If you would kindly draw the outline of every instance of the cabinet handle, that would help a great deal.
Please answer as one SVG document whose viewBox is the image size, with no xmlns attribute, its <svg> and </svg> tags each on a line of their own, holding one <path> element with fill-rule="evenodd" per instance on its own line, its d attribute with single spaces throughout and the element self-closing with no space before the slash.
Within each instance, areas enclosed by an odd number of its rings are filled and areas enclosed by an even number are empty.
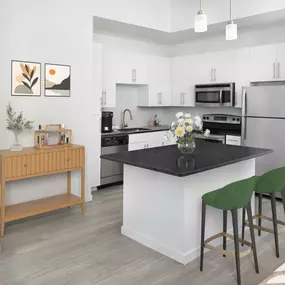
<svg viewBox="0 0 285 285">
<path fill-rule="evenodd" d="M 135 83 L 137 78 L 136 77 L 136 69 L 134 69 L 134 81 Z"/>
<path fill-rule="evenodd" d="M 182 96 L 183 93 L 181 91 L 180 96 L 180 105 L 183 105 Z"/>
<path fill-rule="evenodd" d="M 213 69 L 211 69 L 211 82 L 213 82 Z"/>
<path fill-rule="evenodd" d="M 26 164 L 24 164 L 25 169 L 28 165 Z"/>
<path fill-rule="evenodd" d="M 280 62 L 278 62 L 277 65 L 277 70 L 278 74 L 277 75 L 278 79 L 280 79 Z"/>
<path fill-rule="evenodd" d="M 163 102 L 163 96 L 162 95 L 164 94 L 160 93 L 160 103 L 162 106 Z"/>
<path fill-rule="evenodd" d="M 276 63 L 273 63 L 273 79 L 276 79 Z"/>
<path fill-rule="evenodd" d="M 214 82 L 216 82 L 216 69 L 214 69 Z"/>
<path fill-rule="evenodd" d="M 185 93 L 184 91 L 182 95 L 183 95 L 182 99 L 183 97 L 183 105 L 185 105 Z"/>
<path fill-rule="evenodd" d="M 104 106 L 108 105 L 106 103 L 106 91 L 105 89 L 104 96 Z"/>
</svg>

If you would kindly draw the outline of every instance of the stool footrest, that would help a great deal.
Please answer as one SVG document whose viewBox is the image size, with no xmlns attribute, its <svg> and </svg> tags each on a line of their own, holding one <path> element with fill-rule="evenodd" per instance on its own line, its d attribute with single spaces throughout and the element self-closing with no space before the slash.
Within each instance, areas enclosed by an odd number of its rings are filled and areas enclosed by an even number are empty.
<svg viewBox="0 0 285 285">
<path fill-rule="evenodd" d="M 253 228 L 259 230 L 270 233 L 274 234 L 274 231 L 271 229 L 256 225 L 253 225 Z M 252 219 L 256 219 L 260 218 L 268 221 L 272 221 L 274 220 L 270 217 L 262 215 L 256 215 L 252 217 L 254 218 Z M 282 226 L 280 230 L 279 228 L 279 232 L 285 231 L 285 222 L 278 220 L 277 219 L 277 223 L 283 226 L 283 228 Z M 249 223 L 247 219 L 245 222 L 246 227 L 247 226 L 249 226 Z"/>
<path fill-rule="evenodd" d="M 210 250 L 212 250 L 220 253 L 224 255 L 233 257 L 236 255 L 232 252 L 224 250 L 221 248 L 210 245 L 209 243 L 214 240 L 221 237 L 226 237 L 232 240 L 234 240 L 234 236 L 224 232 L 217 234 L 207 239 L 204 243 L 204 247 Z M 252 243 L 249 242 L 239 238 L 239 242 L 246 245 L 246 246 L 250 247 L 249 249 L 240 253 L 240 258 L 244 257 L 250 254 L 251 253 Z"/>
</svg>

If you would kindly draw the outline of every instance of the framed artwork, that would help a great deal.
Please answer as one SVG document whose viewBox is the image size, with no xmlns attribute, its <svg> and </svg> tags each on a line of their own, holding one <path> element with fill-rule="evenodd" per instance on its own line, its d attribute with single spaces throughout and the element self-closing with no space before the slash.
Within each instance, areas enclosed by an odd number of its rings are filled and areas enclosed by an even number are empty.
<svg viewBox="0 0 285 285">
<path fill-rule="evenodd" d="M 71 66 L 67 65 L 51 64 L 45 64 L 45 96 L 48 97 L 70 97 L 71 89 Z"/>
<path fill-rule="evenodd" d="M 32 62 L 18 61 L 12 60 L 11 65 L 11 96 L 41 96 L 41 64 L 37 62 Z"/>
</svg>

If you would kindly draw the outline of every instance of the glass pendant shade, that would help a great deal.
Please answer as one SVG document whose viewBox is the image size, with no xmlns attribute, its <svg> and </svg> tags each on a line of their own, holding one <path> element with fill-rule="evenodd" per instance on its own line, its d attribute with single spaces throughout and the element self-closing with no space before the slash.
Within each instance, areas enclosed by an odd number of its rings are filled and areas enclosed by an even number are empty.
<svg viewBox="0 0 285 285">
<path fill-rule="evenodd" d="M 232 21 L 230 21 L 226 26 L 226 40 L 235 40 L 239 37 L 238 36 L 237 24 L 233 24 L 235 23 Z"/>
<path fill-rule="evenodd" d="M 198 33 L 206 32 L 207 30 L 207 15 L 203 13 L 203 12 L 201 9 L 195 17 L 195 32 Z"/>
</svg>

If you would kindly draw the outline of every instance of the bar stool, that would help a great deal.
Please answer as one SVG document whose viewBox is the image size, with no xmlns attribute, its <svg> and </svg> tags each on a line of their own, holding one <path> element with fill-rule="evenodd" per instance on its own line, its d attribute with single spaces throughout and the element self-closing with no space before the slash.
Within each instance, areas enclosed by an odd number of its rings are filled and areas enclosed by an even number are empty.
<svg viewBox="0 0 285 285">
<path fill-rule="evenodd" d="M 236 262 L 237 280 L 237 284 L 241 285 L 240 264 L 240 258 L 248 255 L 253 250 L 256 274 L 260 272 L 259 271 L 254 232 L 252 214 L 251 201 L 252 195 L 255 188 L 256 177 L 252 177 L 247 179 L 235 182 L 215 191 L 207 193 L 202 197 L 202 214 L 201 237 L 200 271 L 203 271 L 204 248 L 216 251 L 223 254 L 223 256 L 235 256 Z M 213 236 L 205 240 L 206 205 L 219 209 L 223 211 L 223 232 Z M 247 208 L 249 226 L 251 235 L 251 243 L 247 241 L 240 239 L 238 235 L 238 209 L 242 209 Z M 227 214 L 230 210 L 232 214 L 233 230 L 233 236 L 227 233 Z M 226 250 L 226 244 L 227 238 L 234 240 L 235 250 L 235 254 Z M 219 237 L 223 237 L 223 248 L 218 248 L 209 244 L 210 242 Z M 239 242 L 251 247 L 247 252 L 240 253 L 239 246 Z"/>
<path fill-rule="evenodd" d="M 279 258 L 280 254 L 279 253 L 278 228 L 277 229 L 278 224 L 285 226 L 285 223 L 284 221 L 277 220 L 276 206 L 276 193 L 281 193 L 283 206 L 285 213 L 285 166 L 277 169 L 272 170 L 257 178 L 256 184 L 255 191 L 258 195 L 258 214 L 252 218 L 258 220 L 258 225 L 254 225 L 253 227 L 258 230 L 258 235 L 260 236 L 262 231 L 274 234 L 275 244 L 276 257 Z M 262 200 L 263 194 L 269 194 L 271 202 L 272 218 L 262 214 Z M 273 223 L 273 230 L 268 228 L 262 227 L 262 219 L 274 222 Z M 245 220 L 245 212 L 243 209 L 243 219 L 242 234 L 242 238 L 244 238 L 245 226 L 248 226 L 248 221 Z"/>
</svg>

